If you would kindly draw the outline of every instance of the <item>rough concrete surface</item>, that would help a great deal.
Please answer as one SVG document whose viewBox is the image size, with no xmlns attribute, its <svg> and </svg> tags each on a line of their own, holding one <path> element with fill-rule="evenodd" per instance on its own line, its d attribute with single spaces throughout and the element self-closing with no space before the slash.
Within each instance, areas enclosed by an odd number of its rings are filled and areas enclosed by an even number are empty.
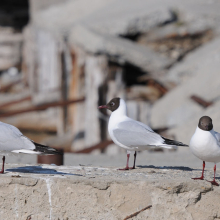
<svg viewBox="0 0 220 220">
<path fill-rule="evenodd" d="M 163 151 L 145 151 L 137 153 L 136 165 L 139 166 L 153 165 L 154 166 L 184 166 L 200 168 L 202 167 L 202 161 L 194 156 L 190 151 L 188 147 L 179 147 L 178 150 L 170 150 L 166 149 Z M 77 166 L 82 165 L 89 166 L 108 167 L 112 167 L 112 166 L 116 167 L 121 168 L 125 165 L 127 157 L 126 156 L 126 150 L 123 153 L 123 149 L 115 145 L 115 147 L 119 148 L 122 152 L 119 154 L 117 150 L 108 155 L 106 154 L 96 154 L 95 152 L 91 154 L 82 154 L 64 153 L 64 166 Z M 35 155 L 20 154 L 16 154 L 16 156 L 6 156 L 6 163 L 27 164 L 32 165 L 37 164 L 37 156 Z M 213 168 L 213 163 L 206 163 L 206 168 Z M 131 153 L 130 160 L 130 167 L 133 162 L 133 156 Z M 188 142 L 184 143 L 188 145 Z M 219 165 L 217 165 L 218 170 Z"/>
<path fill-rule="evenodd" d="M 128 219 L 142 219 L 199 219 L 203 220 L 220 218 L 220 206 L 219 202 L 220 191 L 220 187 L 213 187 L 208 181 L 194 181 L 190 177 L 198 177 L 201 173 L 201 169 L 194 169 L 187 167 L 169 167 L 147 166 L 139 166 L 137 169 L 128 171 L 120 171 L 113 167 L 81 166 L 65 166 L 37 165 L 33 166 L 13 164 L 6 164 L 6 174 L 1 175 L 0 182 L 0 204 L 1 208 L 0 215 L 0 219 L 26 219 L 30 216 L 31 220 L 40 219 L 64 220 L 71 219 L 113 219 L 124 219 L 128 216 L 141 210 L 150 205 L 153 206 Z M 212 169 L 205 172 L 205 178 L 211 181 L 213 174 Z"/>
</svg>

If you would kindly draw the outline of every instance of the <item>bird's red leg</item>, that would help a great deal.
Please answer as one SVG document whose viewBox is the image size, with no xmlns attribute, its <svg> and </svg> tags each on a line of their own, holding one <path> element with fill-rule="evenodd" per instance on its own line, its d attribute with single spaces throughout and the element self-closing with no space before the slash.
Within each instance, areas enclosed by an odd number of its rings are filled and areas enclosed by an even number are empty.
<svg viewBox="0 0 220 220">
<path fill-rule="evenodd" d="M 117 169 L 120 170 L 129 170 L 129 163 L 130 153 L 127 153 L 127 162 L 126 167 L 122 169 Z"/>
<path fill-rule="evenodd" d="M 2 170 L 0 172 L 2 175 L 4 172 L 4 168 L 5 160 L 5 156 L 3 156 L 2 161 Z"/>
<path fill-rule="evenodd" d="M 219 186 L 219 185 L 215 180 L 216 166 L 216 165 L 215 163 L 214 170 L 214 177 L 213 181 L 207 181 L 209 182 L 213 185 Z"/>
<path fill-rule="evenodd" d="M 193 178 L 191 179 L 198 180 L 204 180 L 204 173 L 205 165 L 205 161 L 203 161 L 203 168 L 201 177 L 197 178 Z"/>
<path fill-rule="evenodd" d="M 130 169 L 135 169 L 135 165 L 137 152 L 135 150 L 134 157 L 134 162 L 133 167 L 128 168 Z"/>
</svg>

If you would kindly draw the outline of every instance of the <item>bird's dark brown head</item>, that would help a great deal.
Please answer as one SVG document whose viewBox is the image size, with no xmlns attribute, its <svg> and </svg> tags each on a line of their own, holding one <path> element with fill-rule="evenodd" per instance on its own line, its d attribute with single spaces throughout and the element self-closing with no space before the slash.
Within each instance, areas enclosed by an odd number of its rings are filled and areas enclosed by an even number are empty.
<svg viewBox="0 0 220 220">
<path fill-rule="evenodd" d="M 205 131 L 209 131 L 213 129 L 212 119 L 208 116 L 204 116 L 200 118 L 198 126 L 199 128 Z"/>
<path fill-rule="evenodd" d="M 111 110 L 112 112 L 116 110 L 117 110 L 120 105 L 120 98 L 116 97 L 117 98 L 113 98 L 107 105 L 103 105 L 98 107 L 100 109 L 105 108 Z"/>
</svg>

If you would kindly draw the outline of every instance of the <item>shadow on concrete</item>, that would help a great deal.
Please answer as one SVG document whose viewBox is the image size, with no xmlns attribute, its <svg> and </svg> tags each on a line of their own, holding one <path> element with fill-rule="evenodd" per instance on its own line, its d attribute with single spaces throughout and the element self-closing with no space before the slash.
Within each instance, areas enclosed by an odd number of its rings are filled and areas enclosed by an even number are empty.
<svg viewBox="0 0 220 220">
<path fill-rule="evenodd" d="M 69 173 L 59 172 L 56 170 L 55 169 L 43 168 L 40 166 L 27 166 L 23 167 L 19 167 L 7 169 L 6 171 L 13 172 L 24 173 L 28 173 L 43 174 L 60 175 L 68 175 L 83 176 L 79 174 L 75 174 Z"/>
<path fill-rule="evenodd" d="M 142 168 L 146 168 L 161 169 L 166 169 L 177 170 L 188 171 L 199 170 L 197 169 L 193 169 L 188 167 L 180 166 L 159 166 L 147 165 L 149 166 L 145 165 L 147 166 L 138 165 L 137 167 Z"/>
</svg>

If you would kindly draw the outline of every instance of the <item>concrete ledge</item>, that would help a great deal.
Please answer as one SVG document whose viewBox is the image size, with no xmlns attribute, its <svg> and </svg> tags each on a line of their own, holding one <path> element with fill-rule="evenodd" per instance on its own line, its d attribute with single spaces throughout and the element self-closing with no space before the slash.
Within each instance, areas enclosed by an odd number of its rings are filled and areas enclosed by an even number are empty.
<svg viewBox="0 0 220 220">
<path fill-rule="evenodd" d="M 73 219 L 93 219 L 97 220 L 106 219 L 131 219 L 135 220 L 140 219 L 196 219 L 205 220 L 209 219 L 220 218 L 220 187 L 213 187 L 208 181 L 197 181 L 191 180 L 191 177 L 200 176 L 202 171 L 185 167 L 159 167 L 147 166 L 128 171 L 119 171 L 115 168 L 90 167 L 82 166 L 66 167 L 68 166 L 31 166 L 11 164 L 6 166 L 6 174 L 1 175 L 0 182 L 0 219 L 30 219 L 28 216 L 31 216 L 31 220 L 40 219 L 62 220 Z M 212 180 L 212 168 L 204 173 L 208 180 Z M 152 207 L 145 210 L 137 214 L 136 212 L 152 204 Z M 136 213 L 134 217 L 126 217 L 134 213 Z"/>
</svg>

